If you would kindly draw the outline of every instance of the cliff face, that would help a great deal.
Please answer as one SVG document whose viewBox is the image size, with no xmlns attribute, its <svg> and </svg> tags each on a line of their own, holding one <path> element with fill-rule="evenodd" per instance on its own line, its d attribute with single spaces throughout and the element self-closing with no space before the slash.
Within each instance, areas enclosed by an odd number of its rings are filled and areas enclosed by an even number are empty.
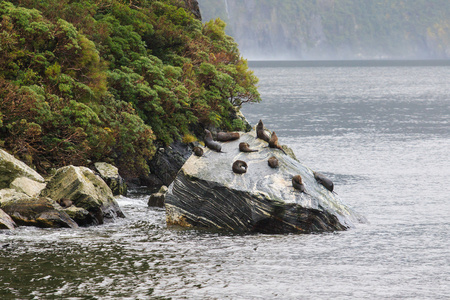
<svg viewBox="0 0 450 300">
<path fill-rule="evenodd" d="M 417 58 L 450 58 L 450 2 L 446 0 L 425 1 L 419 0 L 402 1 L 398 0 L 365 1 L 351 0 L 320 0 L 316 1 L 298 0 L 275 1 L 271 0 L 198 0 L 204 21 L 214 18 L 220 17 L 228 24 L 227 31 L 238 43 L 242 54 L 248 59 L 345 59 L 396 58 L 412 59 Z"/>
</svg>

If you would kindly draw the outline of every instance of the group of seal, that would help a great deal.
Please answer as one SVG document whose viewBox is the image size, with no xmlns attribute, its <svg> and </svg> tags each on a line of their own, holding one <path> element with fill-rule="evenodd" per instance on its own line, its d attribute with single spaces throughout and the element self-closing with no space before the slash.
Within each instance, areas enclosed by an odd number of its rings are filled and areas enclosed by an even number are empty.
<svg viewBox="0 0 450 300">
<path fill-rule="evenodd" d="M 269 137 L 264 128 L 262 120 L 259 120 L 256 129 L 257 138 L 261 139 L 267 142 L 270 148 L 279 149 L 285 154 L 286 153 L 279 143 L 278 138 L 275 132 Z M 205 146 L 210 149 L 217 152 L 222 152 L 222 146 L 218 143 L 214 141 L 211 132 L 205 128 L 205 139 L 204 137 Z M 333 182 L 322 174 L 313 171 L 315 180 L 320 184 L 324 186 L 328 191 L 333 192 L 334 186 Z M 217 140 L 223 142 L 236 140 L 240 138 L 240 134 L 237 132 L 219 132 L 217 135 Z M 247 172 L 248 166 L 246 162 L 241 160 L 236 160 L 232 165 L 232 171 L 237 174 L 243 174 Z M 307 193 L 300 174 L 292 177 L 292 184 L 295 189 L 303 193 Z M 239 151 L 246 153 L 256 152 L 259 150 L 254 150 L 250 148 L 249 144 L 245 142 L 241 142 L 239 145 Z M 268 160 L 268 165 L 272 168 L 278 168 L 279 164 L 278 160 L 275 156 L 271 156 Z M 193 151 L 196 156 L 203 156 L 203 149 L 199 147 L 194 147 Z"/>
</svg>

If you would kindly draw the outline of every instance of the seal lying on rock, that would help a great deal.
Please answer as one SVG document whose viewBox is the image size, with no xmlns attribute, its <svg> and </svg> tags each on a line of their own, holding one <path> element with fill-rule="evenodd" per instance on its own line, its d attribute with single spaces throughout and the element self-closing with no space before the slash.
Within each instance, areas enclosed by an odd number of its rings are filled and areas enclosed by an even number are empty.
<svg viewBox="0 0 450 300">
<path fill-rule="evenodd" d="M 259 138 L 267 142 L 271 141 L 270 140 L 270 138 L 266 133 L 264 129 L 264 126 L 261 120 L 260 119 L 256 127 L 257 138 Z"/>
<path fill-rule="evenodd" d="M 66 198 L 62 198 L 58 200 L 57 201 L 57 202 L 61 207 L 66 208 L 67 208 L 73 205 L 72 201 L 70 199 Z"/>
<path fill-rule="evenodd" d="M 193 149 L 194 154 L 199 157 L 203 156 L 204 151 L 203 150 L 201 147 L 195 146 Z"/>
<path fill-rule="evenodd" d="M 211 132 L 209 130 L 205 129 L 205 137 L 204 139 L 206 147 L 214 151 L 218 152 L 222 152 L 221 149 L 222 148 L 220 144 L 214 141 L 213 140 Z"/>
<path fill-rule="evenodd" d="M 250 147 L 248 143 L 242 142 L 239 145 L 239 150 L 242 152 L 258 152 L 258 150 L 254 150 L 250 149 Z"/>
<path fill-rule="evenodd" d="M 303 184 L 302 179 L 300 175 L 294 175 L 292 179 L 292 183 L 293 187 L 301 192 L 305 192 L 305 188 Z"/>
<path fill-rule="evenodd" d="M 232 168 L 233 172 L 239 174 L 247 173 L 246 172 L 248 167 L 246 163 L 247 162 L 245 162 L 241 160 L 237 160 L 233 163 Z"/>
<path fill-rule="evenodd" d="M 280 150 L 285 154 L 287 155 L 283 148 L 279 145 L 278 140 L 278 138 L 275 132 L 272 132 L 272 135 L 269 141 L 269 147 L 271 148 L 275 148 Z"/>
<path fill-rule="evenodd" d="M 331 192 L 333 192 L 334 186 L 333 182 L 328 178 L 323 175 L 323 174 L 315 172 L 313 172 L 314 176 L 314 177 L 318 183 L 322 185 L 328 190 Z"/>
<path fill-rule="evenodd" d="M 236 140 L 240 138 L 240 134 L 237 132 L 218 132 L 217 135 L 217 141 L 221 141 L 223 142 Z"/>
<path fill-rule="evenodd" d="M 268 165 L 272 168 L 277 168 L 279 167 L 279 163 L 277 158 L 274 156 L 273 156 L 269 158 L 268 161 Z"/>
</svg>

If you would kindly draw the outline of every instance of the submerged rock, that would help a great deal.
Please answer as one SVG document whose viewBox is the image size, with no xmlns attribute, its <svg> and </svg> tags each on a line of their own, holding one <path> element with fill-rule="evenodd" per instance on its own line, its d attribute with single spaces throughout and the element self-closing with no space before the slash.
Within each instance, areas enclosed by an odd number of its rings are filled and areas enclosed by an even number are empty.
<svg viewBox="0 0 450 300">
<path fill-rule="evenodd" d="M 49 198 L 41 197 L 25 197 L 19 200 L 2 202 L 1 207 L 18 225 L 31 226 L 35 226 L 45 228 L 53 228 L 60 227 L 77 228 L 78 226 L 74 220 L 70 218 L 68 214 L 62 210 L 56 202 Z"/>
<path fill-rule="evenodd" d="M 110 164 L 103 162 L 98 162 L 94 164 L 96 169 L 99 173 L 101 177 L 110 188 L 114 196 L 115 195 L 127 195 L 127 186 L 123 178 L 119 175 L 118 168 Z"/>
<path fill-rule="evenodd" d="M 332 193 L 316 182 L 312 170 L 280 150 L 269 148 L 266 142 L 256 138 L 256 133 L 253 131 L 242 135 L 240 139 L 232 142 L 222 143 L 222 153 L 207 150 L 202 157 L 192 156 L 188 159 L 169 188 L 165 198 L 165 202 L 167 223 L 181 226 L 217 229 L 238 232 L 254 232 L 275 233 L 298 232 L 305 233 L 344 230 L 365 219 L 345 205 Z M 245 174 L 233 174 L 231 166 L 235 160 L 245 161 L 249 167 Z M 291 182 L 293 175 L 301 175 L 306 193 L 294 189 Z M 239 142 L 248 142 L 251 148 L 260 151 L 249 153 L 239 152 Z M 279 168 L 269 168 L 267 161 L 274 155 L 279 161 Z"/>
<path fill-rule="evenodd" d="M 110 189 L 104 181 L 91 170 L 85 167 L 66 166 L 57 170 L 55 174 L 48 183 L 45 189 L 41 192 L 41 196 L 49 197 L 56 201 L 59 201 L 64 198 L 69 199 L 77 207 L 82 208 L 90 213 L 82 220 L 76 219 L 80 225 L 90 225 L 103 224 L 105 219 L 114 219 L 117 217 L 125 217 L 116 201 Z"/>
</svg>

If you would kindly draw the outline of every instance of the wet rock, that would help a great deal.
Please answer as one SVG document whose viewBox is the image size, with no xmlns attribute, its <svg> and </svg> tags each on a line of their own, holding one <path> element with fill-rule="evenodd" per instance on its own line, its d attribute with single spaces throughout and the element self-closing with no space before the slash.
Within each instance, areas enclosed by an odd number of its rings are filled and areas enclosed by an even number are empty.
<svg viewBox="0 0 450 300">
<path fill-rule="evenodd" d="M 98 162 L 94 164 L 94 165 L 101 177 L 110 188 L 114 196 L 115 195 L 127 195 L 127 185 L 121 176 L 119 175 L 118 168 L 110 164 L 103 162 Z"/>
<path fill-rule="evenodd" d="M 168 189 L 166 186 L 162 186 L 158 192 L 156 193 L 151 194 L 149 199 L 148 202 L 148 206 L 151 207 L 164 207 L 165 193 L 166 193 Z"/>
<path fill-rule="evenodd" d="M 364 218 L 345 205 L 332 193 L 316 182 L 312 170 L 295 159 L 277 149 L 268 148 L 266 142 L 256 138 L 255 130 L 246 134 L 242 133 L 240 140 L 222 143 L 222 153 L 207 150 L 202 157 L 193 156 L 189 158 L 180 171 L 166 194 L 165 202 L 167 223 L 189 227 L 207 228 L 239 232 L 252 232 L 275 233 L 297 232 L 301 233 L 324 232 L 347 229 L 357 222 L 363 222 Z M 244 160 L 248 166 L 247 172 L 243 174 L 232 173 L 232 163 L 237 160 Z M 291 182 L 293 175 L 301 175 L 306 192 L 306 194 L 294 189 Z M 239 152 L 239 142 L 248 142 L 251 148 L 260 151 L 249 153 Z M 273 155 L 279 160 L 279 167 L 275 169 L 268 166 L 267 159 Z"/>
<path fill-rule="evenodd" d="M 7 229 L 14 230 L 17 225 L 16 224 L 11 218 L 8 214 L 6 214 L 1 208 L 0 210 L 0 229 Z"/>
<path fill-rule="evenodd" d="M 37 182 L 43 183 L 45 182 L 43 177 L 31 168 L 21 161 L 15 158 L 4 150 L 0 149 L 0 189 L 9 188 L 11 183 L 18 177 L 24 177 L 28 178 Z"/>
<path fill-rule="evenodd" d="M 94 214 L 89 213 L 86 209 L 72 205 L 73 206 L 71 206 L 67 208 L 63 208 L 64 212 L 66 212 L 69 216 L 71 218 L 80 226 L 88 226 L 97 222 L 93 215 Z"/>
<path fill-rule="evenodd" d="M 46 184 L 44 183 L 33 180 L 26 177 L 18 177 L 11 182 L 10 187 L 11 188 L 28 195 L 29 196 L 34 197 L 39 195 L 41 191 L 45 188 Z"/>
<path fill-rule="evenodd" d="M 18 225 L 29 226 L 35 226 L 45 228 L 55 228 L 59 227 L 76 228 L 78 227 L 77 223 L 69 217 L 69 215 L 62 210 L 56 202 L 49 198 L 43 197 L 25 197 L 19 200 L 2 202 L 1 207 Z"/>
<path fill-rule="evenodd" d="M 76 206 L 84 209 L 89 212 L 92 221 L 89 225 L 103 224 L 105 219 L 114 219 L 118 217 L 125 217 L 113 196 L 111 190 L 103 180 L 91 170 L 84 167 L 67 166 L 57 170 L 55 174 L 48 183 L 45 189 L 41 192 L 41 196 L 49 197 L 56 201 L 65 198 L 69 199 Z"/>
</svg>

